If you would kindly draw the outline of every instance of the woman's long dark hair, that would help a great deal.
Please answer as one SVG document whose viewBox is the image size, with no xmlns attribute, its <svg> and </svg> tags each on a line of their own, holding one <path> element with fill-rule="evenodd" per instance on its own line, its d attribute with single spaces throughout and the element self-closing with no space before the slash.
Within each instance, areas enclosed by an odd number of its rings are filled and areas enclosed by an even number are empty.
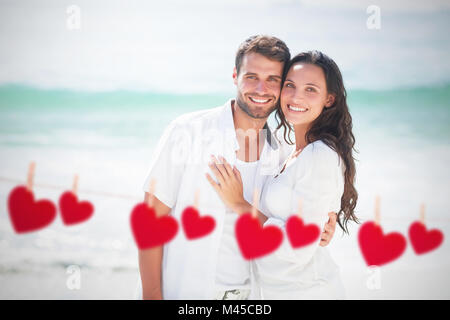
<svg viewBox="0 0 450 320">
<path fill-rule="evenodd" d="M 283 83 L 287 73 L 293 65 L 300 62 L 315 65 L 322 69 L 326 78 L 327 91 L 335 96 L 335 100 L 332 106 L 323 109 L 322 113 L 312 123 L 305 137 L 308 144 L 321 139 L 328 146 L 338 153 L 345 165 L 345 171 L 344 176 L 345 182 L 343 195 L 341 199 L 341 207 L 339 212 L 337 221 L 344 232 L 348 233 L 347 223 L 350 220 L 360 223 L 354 213 L 357 201 L 358 195 L 354 185 L 355 173 L 355 164 L 353 156 L 353 152 L 355 140 L 352 130 L 352 118 L 349 112 L 346 100 L 347 95 L 340 70 L 334 61 L 326 55 L 318 51 L 307 51 L 299 54 L 292 58 L 286 66 L 284 74 Z M 293 129 L 291 124 L 288 123 L 283 113 L 279 101 L 275 116 L 278 123 L 277 130 L 283 127 L 284 131 L 284 139 L 289 144 L 294 144 L 289 135 Z"/>
</svg>

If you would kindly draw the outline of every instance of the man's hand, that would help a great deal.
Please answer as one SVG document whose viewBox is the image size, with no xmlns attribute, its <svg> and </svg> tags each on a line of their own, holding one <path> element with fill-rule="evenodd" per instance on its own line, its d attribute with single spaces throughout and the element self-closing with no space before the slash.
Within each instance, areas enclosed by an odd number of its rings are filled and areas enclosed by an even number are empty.
<svg viewBox="0 0 450 320">
<path fill-rule="evenodd" d="M 335 231 L 337 218 L 337 214 L 335 212 L 331 212 L 328 214 L 329 218 L 328 222 L 324 225 L 324 230 L 321 235 L 320 246 L 324 247 L 328 245 L 333 237 Z"/>
</svg>

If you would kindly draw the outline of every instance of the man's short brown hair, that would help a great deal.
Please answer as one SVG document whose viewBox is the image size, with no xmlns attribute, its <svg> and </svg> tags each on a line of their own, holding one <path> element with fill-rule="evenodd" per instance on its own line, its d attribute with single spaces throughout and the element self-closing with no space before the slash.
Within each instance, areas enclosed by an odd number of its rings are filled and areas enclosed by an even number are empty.
<svg viewBox="0 0 450 320">
<path fill-rule="evenodd" d="M 239 47 L 237 52 L 235 61 L 235 65 L 238 75 L 239 73 L 243 57 L 246 53 L 254 52 L 262 55 L 269 59 L 274 60 L 281 62 L 286 66 L 288 61 L 290 60 L 290 53 L 288 48 L 285 43 L 281 40 L 275 37 L 262 35 L 257 35 L 249 38 L 242 43 Z"/>
</svg>

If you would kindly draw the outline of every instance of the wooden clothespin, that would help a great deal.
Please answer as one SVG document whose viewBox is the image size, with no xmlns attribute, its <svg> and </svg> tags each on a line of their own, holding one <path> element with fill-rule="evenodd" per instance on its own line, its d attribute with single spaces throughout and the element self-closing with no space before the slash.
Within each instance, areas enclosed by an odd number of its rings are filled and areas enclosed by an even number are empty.
<svg viewBox="0 0 450 320">
<path fill-rule="evenodd" d="M 33 183 L 35 170 L 35 162 L 31 162 L 29 166 L 28 174 L 27 179 L 27 185 L 26 187 L 28 191 L 32 192 Z"/>
<path fill-rule="evenodd" d="M 154 203 L 154 195 L 156 182 L 153 178 L 150 183 L 150 189 L 149 191 L 150 195 L 147 202 L 148 207 L 153 207 Z"/>
<path fill-rule="evenodd" d="M 380 197 L 381 196 L 377 195 L 375 201 L 375 223 L 376 225 L 380 225 Z"/>
<path fill-rule="evenodd" d="M 259 199 L 259 193 L 257 189 L 255 188 L 253 196 L 253 202 L 252 211 L 251 213 L 253 218 L 257 218 L 257 211 Z"/>
<path fill-rule="evenodd" d="M 73 183 L 72 192 L 76 197 L 77 195 L 78 187 L 78 183 L 79 177 L 77 173 L 76 175 L 75 173 Z"/>
<path fill-rule="evenodd" d="M 420 221 L 424 226 L 425 224 L 425 205 L 423 202 L 420 207 Z"/>
</svg>

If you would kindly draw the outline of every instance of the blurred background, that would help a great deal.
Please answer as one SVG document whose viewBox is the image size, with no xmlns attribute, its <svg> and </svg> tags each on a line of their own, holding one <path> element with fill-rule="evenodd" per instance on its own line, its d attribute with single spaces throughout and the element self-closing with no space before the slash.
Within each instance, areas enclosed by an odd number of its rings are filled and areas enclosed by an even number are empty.
<svg viewBox="0 0 450 320">
<path fill-rule="evenodd" d="M 231 75 L 238 45 L 252 34 L 267 34 L 276 36 L 287 42 L 292 54 L 317 48 L 333 58 L 343 72 L 356 140 L 358 206 L 357 214 L 363 222 L 373 219 L 375 195 L 381 196 L 381 224 L 385 233 L 396 231 L 406 236 L 411 223 L 419 219 L 419 204 L 426 203 L 426 226 L 444 232 L 444 243 L 432 252 L 417 257 L 409 241 L 405 252 L 400 258 L 376 270 L 369 269 L 364 262 L 357 242 L 358 224 L 350 225 L 350 235 L 343 235 L 338 228 L 329 249 L 341 270 L 349 299 L 450 299 L 450 251 L 446 236 L 450 235 L 450 127 L 450 3 L 446 1 L 410 1 L 360 0 L 335 2 L 331 0 L 266 0 L 66 1 L 14 1 L 0 0 L 0 299 L 134 299 L 138 277 L 137 251 L 129 225 L 129 216 L 133 207 L 144 198 L 142 188 L 155 145 L 167 124 L 179 114 L 220 105 L 236 94 Z M 95 207 L 94 217 L 82 224 L 65 228 L 59 215 L 48 228 L 25 234 L 16 234 L 9 220 L 7 201 L 10 191 L 17 185 L 25 183 L 30 161 L 36 161 L 34 194 L 37 199 L 46 198 L 57 202 L 62 192 L 71 189 L 74 175 L 79 174 L 79 199 L 91 201 Z M 79 287 L 70 284 L 75 273 L 79 274 Z"/>
</svg>

